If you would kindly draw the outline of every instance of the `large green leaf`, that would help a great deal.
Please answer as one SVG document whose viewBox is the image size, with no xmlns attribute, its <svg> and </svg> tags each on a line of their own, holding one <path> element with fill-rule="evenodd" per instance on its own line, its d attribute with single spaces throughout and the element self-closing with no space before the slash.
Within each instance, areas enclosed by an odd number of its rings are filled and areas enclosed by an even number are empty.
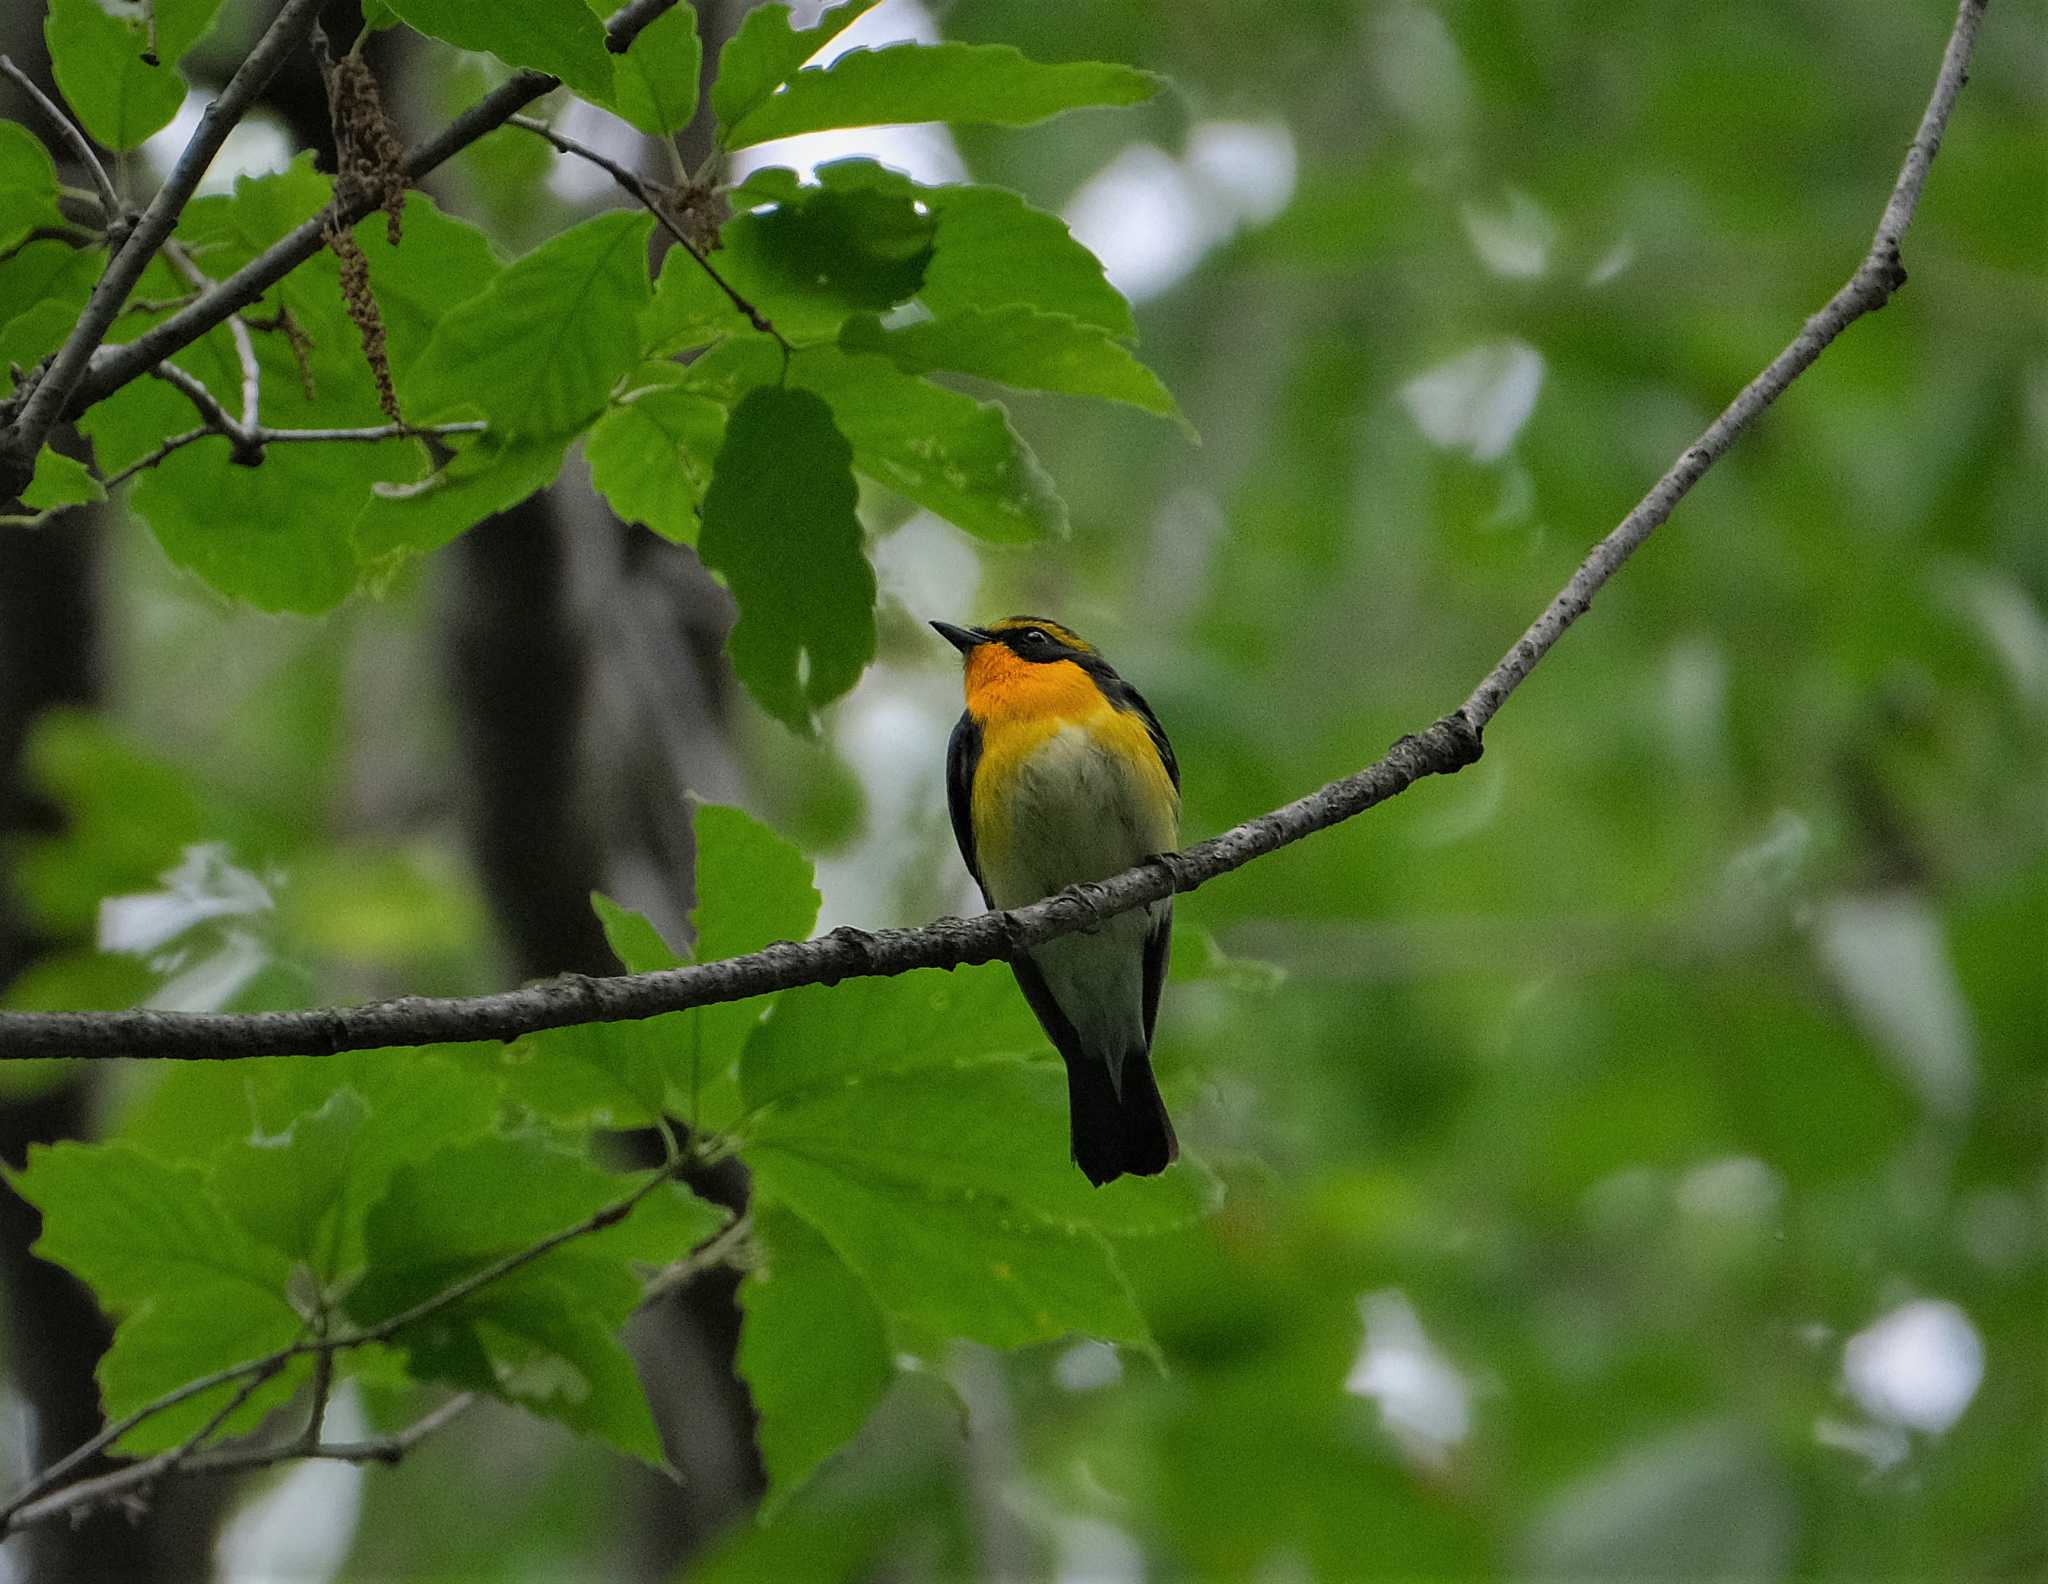
<svg viewBox="0 0 2048 1584">
<path fill-rule="evenodd" d="M 76 1273 L 122 1321 L 100 1373 L 106 1412 L 116 1418 L 195 1378 L 290 1343 L 303 1324 L 285 1297 L 291 1262 L 284 1253 L 257 1240 L 219 1206 L 197 1168 L 167 1165 L 126 1146 L 65 1143 L 31 1149 L 27 1166 L 8 1180 L 43 1216 L 35 1253 Z M 146 1422 L 122 1442 L 127 1451 L 142 1452 L 172 1445 L 205 1424 L 234 1393 L 225 1386 Z M 289 1374 L 252 1396 L 226 1428 L 246 1430 L 293 1389 Z"/>
<path fill-rule="evenodd" d="M 494 437 L 567 437 L 584 427 L 602 411 L 613 383 L 636 362 L 639 350 L 638 319 L 651 294 L 644 257 L 652 217 L 642 210 L 605 213 L 560 233 L 504 269 L 485 289 L 446 314 L 413 371 L 409 415 L 419 422 L 479 413 L 491 423 Z"/>
<path fill-rule="evenodd" d="M 1002 1201 L 890 1177 L 860 1161 L 816 1159 L 800 1144 L 757 1139 L 747 1153 L 758 1193 L 799 1213 L 865 1281 L 884 1310 L 928 1331 L 1008 1348 L 1079 1333 L 1114 1341 L 1144 1341 L 1147 1329 L 1101 1234 L 1056 1226 Z"/>
<path fill-rule="evenodd" d="M 739 607 L 739 618 L 727 645 L 735 670 L 758 703 L 797 732 L 811 732 L 814 711 L 852 688 L 874 651 L 875 578 L 864 552 L 850 448 L 825 401 L 810 392 L 763 385 L 747 393 L 733 410 L 703 505 L 699 552 L 705 565 L 725 579 Z"/>
<path fill-rule="evenodd" d="M 58 186 L 54 164 L 40 140 L 25 126 L 13 121 L 0 122 L 0 255 L 18 246 L 34 229 L 63 225 L 64 215 L 58 204 Z M 4 298 L 15 312 L 23 299 L 8 291 Z"/>
<path fill-rule="evenodd" d="M 407 1053 L 404 1085 L 386 1084 L 376 1103 L 355 1087 L 338 1087 L 315 1109 L 298 1114 L 284 1130 L 239 1137 L 213 1155 L 211 1182 L 220 1201 L 251 1235 L 308 1268 L 324 1284 L 332 1284 L 361 1269 L 365 1260 L 364 1223 L 370 1206 L 382 1197 L 395 1170 L 466 1138 L 478 1137 L 489 1128 L 494 1115 L 493 1092 L 464 1067 Z"/>
<path fill-rule="evenodd" d="M 222 0 L 155 0 L 153 11 L 157 62 L 144 59 L 149 34 L 142 6 L 105 6 L 97 0 L 52 0 L 43 30 L 55 81 L 86 131 L 104 147 L 121 152 L 135 147 L 170 122 L 184 100 L 188 87 L 175 66 L 210 24 Z"/>
<path fill-rule="evenodd" d="M 918 297 L 940 319 L 962 311 L 1026 304 L 1048 313 L 1066 314 L 1125 338 L 1136 332 L 1130 305 L 1107 280 L 1099 260 L 1072 236 L 1060 217 L 1031 207 L 1020 195 L 998 187 L 965 185 L 920 189 L 919 196 L 937 218 L 933 250 Z"/>
<path fill-rule="evenodd" d="M 466 49 L 490 52 L 510 65 L 552 74 L 585 96 L 608 101 L 615 86 L 612 63 L 600 18 L 578 0 L 497 0 L 481 5 L 472 0 L 384 0 L 392 12 L 414 29 Z"/>
<path fill-rule="evenodd" d="M 654 137 L 683 129 L 696 113 L 702 54 L 695 7 L 684 0 L 657 17 L 636 35 L 627 53 L 613 57 L 614 89 L 604 102 L 637 129 Z M 591 9 L 601 16 L 610 15 L 610 0 L 590 0 Z"/>
<path fill-rule="evenodd" d="M 1094 62 L 1036 63 L 1010 45 L 951 43 L 932 45 L 905 43 L 879 49 L 848 51 L 826 66 L 795 72 L 782 92 L 761 100 L 724 129 L 724 146 L 738 148 L 785 136 L 833 128 L 931 120 L 1013 126 L 1028 125 L 1081 106 L 1127 106 L 1150 98 L 1159 88 L 1158 78 L 1125 66 Z"/>
<path fill-rule="evenodd" d="M 851 312 L 885 310 L 910 298 L 920 287 L 931 255 L 936 223 L 912 183 L 867 160 L 848 160 L 820 167 L 816 183 L 802 184 L 780 167 L 756 174 L 735 197 L 751 206 L 728 221 L 714 266 L 741 296 L 764 313 L 785 337 L 798 340 L 829 339 Z"/>
<path fill-rule="evenodd" d="M 54 239 L 45 238 L 26 243 L 13 254 L 0 259 L 0 331 L 0 376 L 12 384 L 11 371 L 15 366 L 27 371 L 62 344 L 84 307 L 105 263 L 93 254 Z M 0 215 L 0 233 L 6 230 L 7 220 Z"/>
<path fill-rule="evenodd" d="M 317 613 L 339 605 L 355 588 L 359 566 L 351 535 L 354 522 L 380 472 L 380 464 L 372 446 L 271 446 L 259 467 L 225 465 L 226 441 L 207 440 L 183 448 L 137 479 L 130 501 L 174 563 L 195 573 L 219 591 L 265 610 Z"/>
<path fill-rule="evenodd" d="M 894 976 L 853 978 L 835 986 L 802 986 L 780 993 L 773 1012 L 748 1038 L 741 1066 L 742 1093 L 750 1110 L 881 1074 L 952 1065 L 1000 1054 L 1033 1054 L 1044 1048 L 1044 1036 L 1030 1014 L 1007 967 L 989 964 L 949 972 L 923 971 Z"/>
<path fill-rule="evenodd" d="M 618 1128 L 653 1125 L 663 1116 L 666 1085 L 664 1053 L 681 1034 L 686 1013 L 659 1018 L 582 1024 L 537 1032 L 514 1043 L 505 1051 L 505 1071 L 512 1094 L 545 1116 Z M 679 966 L 685 960 L 666 945 L 649 919 L 595 892 L 590 899 L 613 951 L 627 972 L 647 972 Z"/>
<path fill-rule="evenodd" d="M 884 355 L 905 373 L 918 374 L 942 371 L 971 375 L 1013 387 L 1119 401 L 1163 417 L 1179 418 L 1179 408 L 1157 377 L 1107 331 L 1066 315 L 1048 314 L 1022 304 L 994 310 L 973 309 L 885 330 L 874 315 L 851 318 L 841 328 L 840 348 L 848 353 Z"/>
<path fill-rule="evenodd" d="M 503 439 L 488 434 L 462 447 L 445 467 L 435 468 L 423 451 L 417 453 L 415 476 L 404 482 L 378 480 L 352 523 L 354 544 L 367 566 L 440 547 L 488 516 L 507 509 L 549 485 L 559 473 L 569 438 Z"/>
<path fill-rule="evenodd" d="M 693 825 L 696 844 L 695 886 L 697 902 L 690 915 L 698 961 L 709 962 L 746 954 L 779 940 L 802 940 L 814 929 L 821 900 L 810 863 L 792 843 L 738 808 L 703 803 L 696 807 Z M 709 1006 L 693 1010 L 687 1040 L 670 1048 L 669 1067 L 672 1092 L 688 1099 L 687 1115 L 705 1127 L 722 1128 L 735 1118 L 742 1100 L 737 1069 L 743 1048 L 777 996 Z"/>
<path fill-rule="evenodd" d="M 623 520 L 641 524 L 677 544 L 695 544 L 698 527 L 697 516 L 725 430 L 726 408 L 706 396 L 665 382 L 642 385 L 612 408 L 589 432 L 584 447 L 593 483 Z"/>
<path fill-rule="evenodd" d="M 810 28 L 793 29 L 790 6 L 779 4 L 760 5 L 748 11 L 738 29 L 721 50 L 717 77 L 711 91 L 711 101 L 724 144 L 732 127 L 763 103 L 822 47 L 878 2 L 874 0 L 850 0 L 825 10 Z"/>
<path fill-rule="evenodd" d="M 51 511 L 69 506 L 104 500 L 106 492 L 85 466 L 74 459 L 45 446 L 39 451 L 31 481 L 21 496 L 22 504 L 34 512 Z"/>
<path fill-rule="evenodd" d="M 999 407 L 905 374 L 881 356 L 850 356 L 833 347 L 807 347 L 790 362 L 789 380 L 825 398 L 861 473 L 979 537 L 998 543 L 1021 543 L 1067 532 L 1066 510 L 1046 472 Z M 691 386 L 728 403 L 775 378 L 780 363 L 772 346 L 754 338 L 720 345 L 690 367 Z"/>
<path fill-rule="evenodd" d="M 744 1317 L 738 1353 L 738 1369 L 748 1385 L 758 1419 L 757 1438 L 769 1484 L 763 1515 L 771 1515 L 827 1456 L 853 1437 L 881 1399 L 896 1371 L 884 1323 L 870 1292 L 813 1228 L 785 1210 L 770 1205 L 757 1212 L 753 1237 L 759 1255 L 738 1291 Z"/>
<path fill-rule="evenodd" d="M 400 1332 L 393 1342 L 416 1375 L 498 1395 L 654 1463 L 661 1459 L 659 1440 L 616 1331 L 640 1300 L 642 1286 L 632 1264 L 657 1266 L 682 1256 L 716 1229 L 723 1214 L 676 1185 L 664 1185 L 622 1221 L 564 1245 L 452 1307 Z M 533 1138 L 482 1138 L 399 1168 L 367 1223 L 368 1272 L 346 1300 L 352 1317 L 367 1325 L 439 1294 L 454 1282 L 620 1202 L 634 1184 Z"/>
</svg>

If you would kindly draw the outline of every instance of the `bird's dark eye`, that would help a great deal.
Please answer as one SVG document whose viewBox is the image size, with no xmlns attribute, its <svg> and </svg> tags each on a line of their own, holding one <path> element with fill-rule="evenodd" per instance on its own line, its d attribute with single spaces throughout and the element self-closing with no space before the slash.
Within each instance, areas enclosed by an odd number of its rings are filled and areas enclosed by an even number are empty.
<svg viewBox="0 0 2048 1584">
<path fill-rule="evenodd" d="M 1042 629 L 1032 628 L 1023 633 L 1023 638 L 1026 643 L 1042 647 L 1050 642 L 1048 635 Z"/>
</svg>

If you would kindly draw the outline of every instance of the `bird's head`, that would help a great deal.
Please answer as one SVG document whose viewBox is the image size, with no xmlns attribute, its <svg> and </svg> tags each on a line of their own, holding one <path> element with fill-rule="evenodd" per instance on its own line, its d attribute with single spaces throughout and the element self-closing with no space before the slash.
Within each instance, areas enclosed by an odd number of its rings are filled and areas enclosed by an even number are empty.
<svg viewBox="0 0 2048 1584">
<path fill-rule="evenodd" d="M 967 628 L 936 620 L 929 625 L 970 660 L 977 649 L 990 645 L 1000 645 L 1022 662 L 1043 664 L 1099 658 L 1097 649 L 1059 622 L 1037 616 L 1022 615 L 1007 617 L 983 627 Z"/>
</svg>

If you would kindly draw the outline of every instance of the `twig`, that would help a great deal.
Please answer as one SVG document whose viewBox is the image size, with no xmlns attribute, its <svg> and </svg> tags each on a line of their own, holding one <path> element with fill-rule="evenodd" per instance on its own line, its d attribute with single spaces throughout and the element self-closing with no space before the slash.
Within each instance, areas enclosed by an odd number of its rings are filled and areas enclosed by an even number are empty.
<svg viewBox="0 0 2048 1584">
<path fill-rule="evenodd" d="M 318 429 L 258 428 L 253 438 L 262 446 L 294 443 L 365 442 L 483 432 L 488 425 L 478 420 L 425 426 L 399 425 Z M 109 492 L 132 477 L 154 467 L 185 446 L 210 436 L 231 437 L 209 422 L 169 438 L 148 453 L 100 482 Z"/>
<path fill-rule="evenodd" d="M 141 375 L 163 357 L 173 355 L 219 324 L 229 314 L 252 304 L 293 269 L 321 251 L 329 224 L 351 225 L 375 208 L 374 200 L 362 196 L 308 219 L 190 306 L 130 342 L 100 348 L 76 383 L 64 412 L 72 417 Z M 413 183 L 497 127 L 526 105 L 560 86 L 559 78 L 527 70 L 512 77 L 406 156 L 404 172 Z M 605 22 L 607 49 L 622 54 L 641 32 L 679 0 L 632 0 Z M 0 496 L 7 494 L 6 449 L 0 446 Z M 25 453 L 32 470 L 34 448 Z"/>
<path fill-rule="evenodd" d="M 709 1269 L 735 1262 L 752 1237 L 753 1227 L 750 1213 L 743 1213 L 693 1252 L 663 1269 L 646 1283 L 642 1302 L 655 1301 L 684 1286 Z"/>
<path fill-rule="evenodd" d="M 222 1059 L 515 1038 L 543 1029 L 580 1023 L 639 1019 L 699 1006 L 745 999 L 796 986 L 988 962 L 1096 924 L 1104 918 L 1198 886 L 1395 796 L 1425 776 L 1452 773 L 1479 758 L 1485 725 L 1601 586 L 1754 416 L 1779 395 L 1847 323 L 1885 301 L 1904 279 L 1897 256 L 1973 49 L 1986 0 L 1962 0 L 1933 93 L 1866 258 L 1852 278 L 1576 571 L 1571 581 L 1461 707 L 1350 777 L 1178 853 L 1157 857 L 1100 883 L 1074 888 L 1022 909 L 874 933 L 844 927 L 807 943 L 779 943 L 747 956 L 648 974 L 595 978 L 575 975 L 495 995 L 441 999 L 412 997 L 360 1006 L 246 1014 L 199 1014 L 141 1010 L 107 1013 L 0 1013 L 0 1060 L 44 1057 Z"/>
<path fill-rule="evenodd" d="M 166 359 L 149 371 L 153 376 L 172 386 L 186 396 L 209 428 L 229 439 L 240 461 L 251 454 L 254 442 L 250 432 L 226 411 L 208 387 L 199 378 Z M 260 450 L 253 450 L 253 460 L 260 461 Z"/>
<path fill-rule="evenodd" d="M 221 93 L 208 109 L 164 182 L 106 268 L 75 325 L 21 407 L 0 444 L 0 494 L 11 494 L 7 480 L 23 466 L 31 467 L 45 437 L 66 412 L 91 359 L 147 265 L 164 243 L 219 147 L 284 60 L 311 27 L 322 0 L 288 0 Z"/>
<path fill-rule="evenodd" d="M 242 315 L 238 313 L 229 316 L 227 322 L 241 371 L 241 426 L 246 431 L 253 431 L 259 423 L 260 370 L 251 333 Z M 202 293 L 214 285 L 213 279 L 202 271 L 183 247 L 174 240 L 166 239 L 163 248 L 164 255 L 178 272 L 198 291 Z"/>
<path fill-rule="evenodd" d="M 181 1465 L 265 1384 L 285 1367 L 282 1358 L 251 1371 L 228 1401 L 184 1442 L 136 1465 L 66 1486 L 44 1497 L 9 1506 L 4 1533 L 30 1526 L 62 1513 L 79 1513 L 119 1498 L 177 1471 Z"/>
<path fill-rule="evenodd" d="M 774 339 L 787 357 L 793 350 L 791 344 L 756 306 L 739 293 L 712 264 L 704 251 L 679 228 L 642 177 L 619 162 L 533 118 L 517 115 L 510 117 L 506 124 L 538 135 L 562 153 L 584 159 L 609 173 L 617 184 L 649 210 L 673 239 L 719 288 L 754 329 Z"/>
<path fill-rule="evenodd" d="M 198 1395 L 232 1383 L 269 1379 L 298 1357 L 335 1353 L 389 1340 L 400 1331 L 454 1305 L 572 1241 L 614 1226 L 696 1160 L 687 1155 L 654 1171 L 632 1191 L 576 1223 L 497 1260 L 386 1319 L 366 1327 L 305 1338 L 261 1356 L 189 1381 L 109 1424 L 89 1440 L 34 1477 L 0 1509 L 0 1536 L 75 1504 L 61 1499 L 80 1487 L 72 1486 L 43 1497 L 58 1480 L 150 1419 Z"/>
<path fill-rule="evenodd" d="M 403 1429 L 388 1435 L 355 1442 L 327 1442 L 301 1447 L 294 1443 L 271 1447 L 229 1448 L 195 1454 L 180 1467 L 187 1474 L 239 1472 L 303 1460 L 322 1460 L 355 1463 L 381 1462 L 395 1465 L 421 1442 L 469 1410 L 479 1400 L 475 1393 L 461 1393 L 449 1399 Z"/>
<path fill-rule="evenodd" d="M 1796 337 L 1747 385 L 1614 529 L 1593 548 L 1562 590 L 1468 698 L 1460 713 L 1481 734 L 1500 706 L 1566 629 L 1590 608 L 1591 599 L 1758 415 L 1763 413 L 1851 322 L 1884 305 L 1907 278 L 1900 260 L 1900 243 L 1911 219 L 1963 82 L 1988 0 L 1961 0 L 1936 83 L 1865 256 L 1846 284 L 1806 322 Z"/>
<path fill-rule="evenodd" d="M 62 110 L 40 90 L 37 84 L 6 55 L 0 53 L 0 72 L 15 83 L 36 106 L 60 139 L 89 174 L 93 182 L 110 240 L 118 247 L 125 237 L 115 235 L 128 217 L 107 172 L 82 132 Z"/>
</svg>

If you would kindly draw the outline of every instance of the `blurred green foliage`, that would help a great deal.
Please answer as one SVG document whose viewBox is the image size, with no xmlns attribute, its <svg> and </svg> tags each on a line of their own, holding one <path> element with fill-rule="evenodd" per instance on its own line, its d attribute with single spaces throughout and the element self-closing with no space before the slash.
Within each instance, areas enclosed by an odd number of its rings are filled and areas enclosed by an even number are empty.
<svg viewBox="0 0 2048 1584">
<path fill-rule="evenodd" d="M 1707 478 L 1498 717 L 1481 763 L 1186 897 L 1157 1061 L 1191 1158 L 1163 1181 L 1090 1194 L 1059 1154 L 1056 1075 L 1000 973 L 847 983 L 662 1031 L 568 1030 L 498 1050 L 124 1074 L 109 1101 L 119 1146 L 210 1195 L 203 1235 L 269 1269 L 304 1230 L 232 1222 L 248 1127 L 300 1149 L 357 1114 L 410 1117 L 345 1192 L 349 1271 L 414 1236 L 441 1270 L 481 1257 L 456 1223 L 370 1212 L 434 1146 L 481 1216 L 509 1181 L 560 1180 L 536 1234 L 600 1201 L 573 1128 L 670 1109 L 735 1131 L 762 1192 L 739 1362 L 754 1384 L 772 1503 L 693 1569 L 703 1579 L 876 1578 L 2034 1577 L 2048 1561 L 2048 294 L 2048 10 L 2000 0 L 1906 246 L 1909 287 L 1847 333 Z M 1220 4 L 957 0 L 940 15 L 949 40 L 1155 71 L 1173 86 L 1145 106 L 954 138 L 974 186 L 912 189 L 850 165 L 734 235 L 734 265 L 770 288 L 778 226 L 845 265 L 787 282 L 794 324 L 833 341 L 790 374 L 831 408 L 858 470 L 967 533 L 861 498 L 881 591 L 866 677 L 801 750 L 743 701 L 730 730 L 755 804 L 815 841 L 829 921 L 910 923 L 965 903 L 945 826 L 938 748 L 958 695 L 922 621 L 1045 609 L 1101 641 L 1173 733 L 1194 837 L 1294 798 L 1458 703 L 1602 533 L 1855 266 L 1891 184 L 1953 15 L 1947 4 Z M 118 722 L 48 721 L 31 762 L 73 824 L 16 856 L 16 884 L 60 950 L 14 987 L 10 1005 L 124 1003 L 135 974 L 246 1007 L 503 983 L 454 825 L 460 769 L 438 701 L 366 678 L 411 672 L 433 613 L 408 580 L 304 626 L 229 610 L 131 534 L 112 578 Z M 680 375 L 616 376 L 731 329 L 726 307 L 674 258 L 619 299 L 607 363 L 492 376 L 522 402 L 579 380 L 576 400 L 507 455 L 473 450 L 474 494 L 381 505 L 381 530 L 275 449 L 229 510 L 145 516 L 171 559 L 210 578 L 212 539 L 295 514 L 294 543 L 343 547 L 225 587 L 271 608 L 331 605 L 389 550 L 436 544 L 550 476 L 576 423 L 611 502 L 688 541 L 729 410 L 777 379 L 772 347 L 729 343 Z M 531 1430 L 509 1511 L 500 1464 L 470 1457 L 498 1422 L 371 1477 L 352 1575 L 549 1575 L 620 1567 L 618 1460 Z M 406 244 L 433 237 L 450 290 L 386 308 L 397 373 L 514 358 L 445 311 L 632 217 L 569 222 L 527 140 L 500 133 L 458 163 L 466 188 L 409 200 Z M 649 1457 L 651 1425 L 618 1393 L 619 1276 L 651 1241 L 587 1277 L 601 1340 L 542 1272 L 412 1374 L 492 1390 Z M 895 381 L 939 369 L 1032 386 L 1015 362 L 948 361 L 940 334 L 862 319 L 917 283 L 942 324 L 1015 310 L 975 292 L 1007 269 L 1118 370 L 1129 331 L 1203 443 L 1138 410 L 936 383 L 915 407 Z M 805 858 L 752 820 L 700 809 L 698 951 L 726 956 L 816 921 Z M 1116 202 L 1177 193 L 1180 258 L 1139 296 L 1135 324 L 1056 225 L 1136 140 L 1154 151 Z M 292 423 L 361 422 L 365 384 L 329 278 L 287 297 L 338 366 Z M 105 470 L 190 420 L 172 392 L 139 382 L 87 418 Z M 145 953 L 108 951 L 106 900 L 164 895 L 188 923 Z M 265 182 L 264 233 L 207 233 L 244 256 L 321 199 L 303 165 Z M 83 1223 L 57 1234 L 118 1303 L 140 1270 Z M 612 942 L 635 969 L 673 955 L 639 916 L 611 907 Z M 372 1358 L 364 1387 L 379 1423 L 402 1423 L 404 1371 Z M 40 171 L 0 132 L 0 188 L 43 202 Z M 597 1397 L 515 1367 L 578 1359 Z M 188 1374 L 254 1350 L 223 1327 L 214 1356 L 172 1355 Z M 674 495 L 648 502 L 654 444 L 677 454 Z M 56 341 L 19 317 L 0 325 L 37 356 Z M 958 466 L 909 469 L 933 434 Z"/>
</svg>

